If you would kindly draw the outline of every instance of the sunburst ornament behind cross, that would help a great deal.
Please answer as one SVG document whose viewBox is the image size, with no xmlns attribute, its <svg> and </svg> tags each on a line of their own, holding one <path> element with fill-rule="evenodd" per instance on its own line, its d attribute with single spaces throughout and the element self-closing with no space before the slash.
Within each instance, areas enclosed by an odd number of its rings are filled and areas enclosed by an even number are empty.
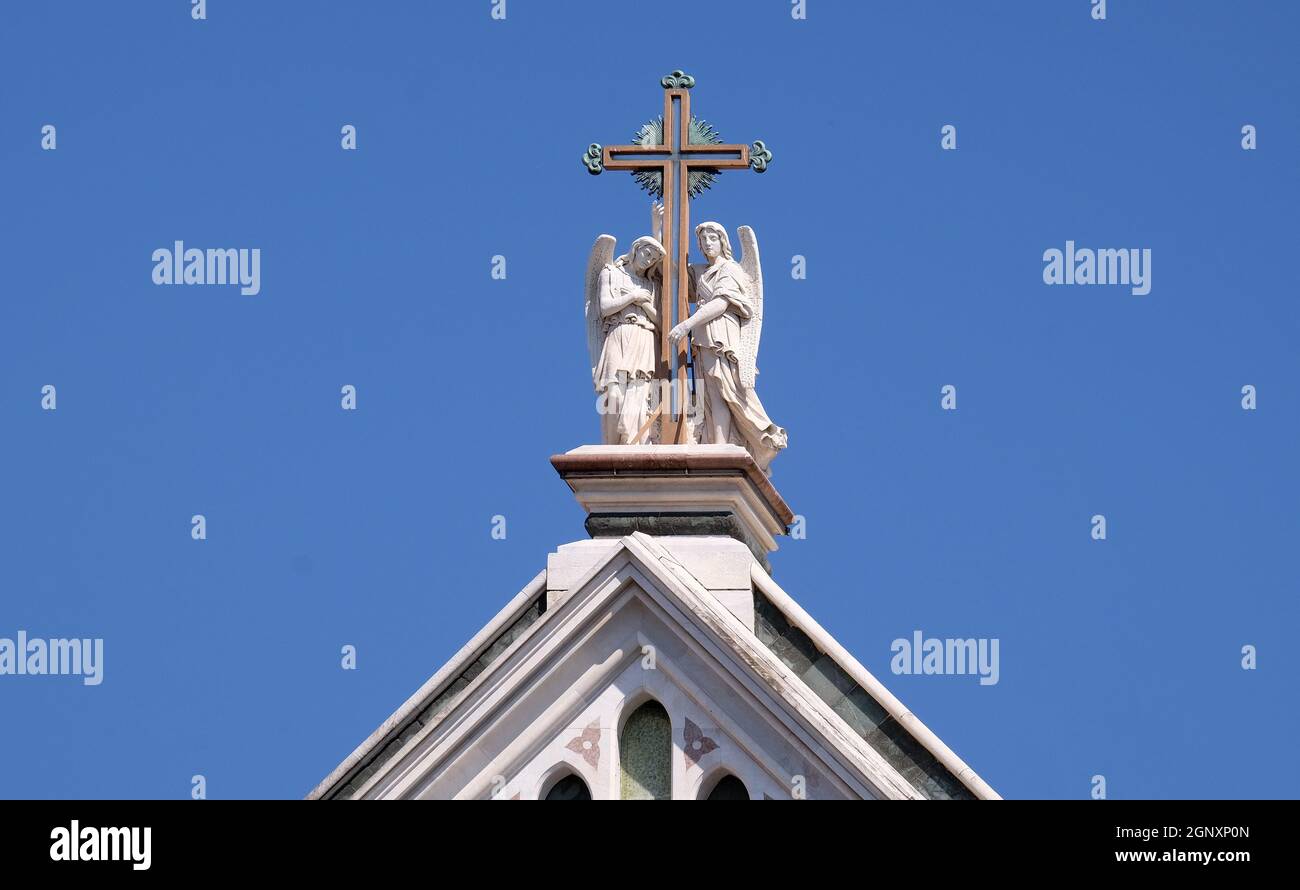
<svg viewBox="0 0 1300 890">
<path fill-rule="evenodd" d="M 705 190 L 711 187 L 720 172 L 717 168 L 692 166 L 687 171 L 687 189 L 689 198 L 695 199 Z M 633 136 L 631 143 L 649 148 L 665 145 L 663 116 L 643 124 Z M 722 138 L 708 122 L 692 115 L 688 127 L 688 140 L 690 145 L 716 145 L 722 143 Z M 632 171 L 633 179 L 654 198 L 662 200 L 664 175 L 662 168 Z"/>
</svg>

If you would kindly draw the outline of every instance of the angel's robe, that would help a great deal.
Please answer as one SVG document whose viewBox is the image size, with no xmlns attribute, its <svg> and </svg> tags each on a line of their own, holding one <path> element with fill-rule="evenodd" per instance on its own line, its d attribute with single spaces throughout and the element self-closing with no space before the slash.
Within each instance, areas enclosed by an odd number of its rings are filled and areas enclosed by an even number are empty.
<svg viewBox="0 0 1300 890">
<path fill-rule="evenodd" d="M 753 317 L 756 308 L 752 295 L 752 286 L 743 268 L 734 260 L 724 259 L 708 266 L 694 265 L 690 267 L 690 289 L 700 308 L 717 299 L 727 300 L 727 310 L 707 323 L 693 337 L 698 382 L 704 386 L 707 394 L 716 393 L 729 409 L 730 422 L 720 424 L 729 428 L 726 442 L 711 444 L 740 444 L 748 449 L 761 469 L 766 471 L 771 461 L 787 444 L 787 431 L 771 422 L 754 389 L 743 386 L 740 380 L 740 359 L 742 324 Z M 704 401 L 705 417 L 705 441 L 712 437 L 714 400 L 706 397 Z"/>
<path fill-rule="evenodd" d="M 597 391 L 602 391 L 622 378 L 622 382 L 654 379 L 656 366 L 655 357 L 655 325 L 645 305 L 633 303 L 617 311 L 603 317 L 601 354 L 594 374 L 594 383 Z M 658 298 L 658 290 L 656 282 L 634 276 L 619 262 L 605 265 L 599 280 L 598 297 L 602 301 L 608 298 L 621 299 L 637 288 L 648 290 Z"/>
<path fill-rule="evenodd" d="M 656 368 L 656 355 L 654 309 L 639 303 L 632 303 L 602 317 L 600 356 L 593 375 L 596 390 L 602 394 L 601 410 L 602 434 L 606 444 L 646 444 L 649 439 L 649 430 L 641 432 L 649 419 L 651 387 Z M 597 298 L 603 305 L 606 300 L 620 301 L 635 289 L 649 290 L 658 300 L 659 290 L 656 282 L 633 275 L 622 262 L 616 261 L 605 266 L 600 275 Z"/>
</svg>

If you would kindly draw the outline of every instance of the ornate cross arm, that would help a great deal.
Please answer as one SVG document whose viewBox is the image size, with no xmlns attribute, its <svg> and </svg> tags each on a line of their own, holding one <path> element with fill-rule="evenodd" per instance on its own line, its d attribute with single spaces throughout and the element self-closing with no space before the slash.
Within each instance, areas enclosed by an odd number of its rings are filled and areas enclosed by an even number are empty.
<svg viewBox="0 0 1300 890">
<path fill-rule="evenodd" d="M 633 171 L 639 184 L 657 198 L 664 197 L 665 169 L 671 164 L 689 181 L 689 197 L 693 198 L 710 186 L 722 169 L 751 168 L 760 173 L 765 172 L 774 155 L 761 139 L 747 145 L 722 143 L 721 138 L 708 122 L 690 115 L 689 90 L 695 86 L 695 79 L 681 70 L 675 70 L 660 80 L 665 92 L 665 111 L 661 117 L 643 124 L 634 135 L 632 144 L 605 146 L 599 143 L 591 143 L 582 157 L 582 163 L 591 175 L 598 175 L 608 168 Z"/>
<path fill-rule="evenodd" d="M 773 157 L 771 150 L 767 148 L 765 142 L 761 140 L 757 140 L 748 147 L 749 158 L 747 166 L 752 167 L 756 172 L 761 173 L 765 172 Z M 582 157 L 581 161 L 591 175 L 598 175 L 606 169 L 604 159 L 605 147 L 598 143 L 591 143 Z M 617 151 L 621 152 L 632 147 L 626 146 L 610 146 L 611 151 Z M 642 147 L 638 150 L 645 151 L 646 147 Z"/>
</svg>

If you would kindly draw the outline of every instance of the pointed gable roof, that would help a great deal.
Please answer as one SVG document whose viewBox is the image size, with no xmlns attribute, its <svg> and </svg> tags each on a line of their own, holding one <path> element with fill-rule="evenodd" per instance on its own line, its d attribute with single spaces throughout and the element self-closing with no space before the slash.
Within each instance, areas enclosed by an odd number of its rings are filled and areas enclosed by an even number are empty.
<svg viewBox="0 0 1300 890">
<path fill-rule="evenodd" d="M 631 586 L 709 656 L 718 671 L 809 749 L 853 796 L 893 798 L 997 798 L 997 794 L 820 627 L 756 564 L 751 568 L 756 611 L 753 630 L 730 611 L 658 540 L 639 532 L 621 538 L 567 590 L 564 599 L 547 608 L 546 571 L 535 577 L 505 608 L 308 795 L 309 800 L 411 794 L 419 770 L 438 772 L 438 751 L 449 752 L 494 720 L 494 710 L 541 674 L 547 659 L 577 643 L 590 617 L 614 607 Z"/>
</svg>

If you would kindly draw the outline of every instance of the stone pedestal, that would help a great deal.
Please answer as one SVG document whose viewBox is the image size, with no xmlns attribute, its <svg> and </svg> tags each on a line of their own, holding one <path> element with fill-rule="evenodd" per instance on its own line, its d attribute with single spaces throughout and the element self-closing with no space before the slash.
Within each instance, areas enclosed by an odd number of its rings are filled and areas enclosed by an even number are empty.
<svg viewBox="0 0 1300 890">
<path fill-rule="evenodd" d="M 791 510 L 745 449 L 735 445 L 687 445 L 631 446 L 582 446 L 550 460 L 587 512 L 586 529 L 594 539 L 618 537 L 637 531 L 658 537 L 726 536 L 742 542 L 765 569 L 771 571 L 767 555 L 777 549 L 776 536 L 785 535 L 794 516 Z"/>
</svg>

